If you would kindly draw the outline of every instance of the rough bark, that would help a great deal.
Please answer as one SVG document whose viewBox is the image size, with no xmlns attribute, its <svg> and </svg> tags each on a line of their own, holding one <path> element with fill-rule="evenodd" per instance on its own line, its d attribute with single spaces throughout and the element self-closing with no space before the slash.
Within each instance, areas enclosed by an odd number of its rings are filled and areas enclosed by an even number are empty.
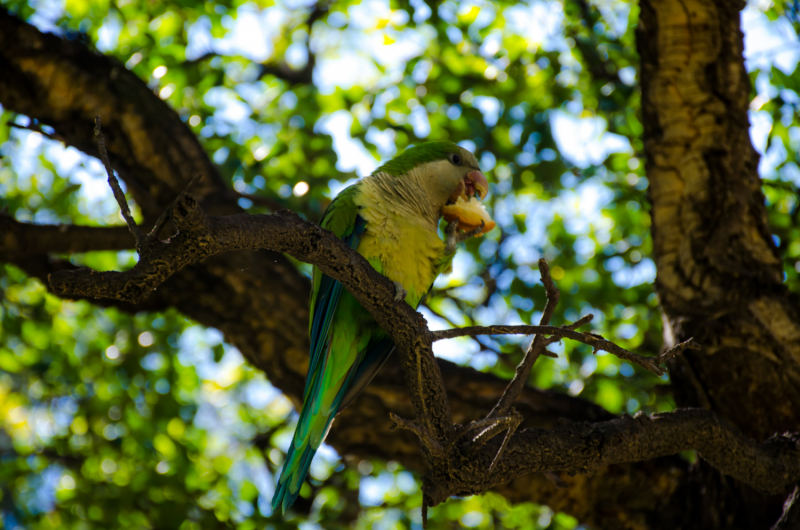
<svg viewBox="0 0 800 530">
<path fill-rule="evenodd" d="M 673 361 L 670 372 L 677 405 L 703 407 L 719 413 L 749 436 L 762 440 L 775 433 L 797 429 L 800 416 L 800 318 L 796 299 L 783 287 L 781 262 L 769 230 L 757 169 L 758 157 L 749 140 L 747 112 L 751 88 L 743 62 L 743 41 L 738 15 L 745 2 L 672 0 L 645 0 L 637 33 L 640 54 L 645 145 L 653 226 L 654 254 L 658 272 L 656 288 L 670 324 L 665 337 L 668 345 L 692 336 L 702 345 L 702 351 L 686 351 Z M 695 528 L 768 528 L 780 514 L 781 496 L 769 500 L 729 481 L 719 481 L 715 501 L 689 504 L 685 496 L 677 496 L 673 504 L 694 506 L 707 526 L 684 526 Z M 729 511 L 732 503 L 747 507 Z"/>
</svg>

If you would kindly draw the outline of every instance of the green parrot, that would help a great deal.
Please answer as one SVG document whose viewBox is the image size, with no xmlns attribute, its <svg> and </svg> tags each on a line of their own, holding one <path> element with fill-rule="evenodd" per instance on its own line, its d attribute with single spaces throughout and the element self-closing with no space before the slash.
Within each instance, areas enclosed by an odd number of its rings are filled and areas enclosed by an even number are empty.
<svg viewBox="0 0 800 530">
<path fill-rule="evenodd" d="M 485 225 L 466 232 L 456 230 L 458 223 L 453 221 L 447 226 L 445 242 L 437 234 L 442 208 L 461 199 L 483 199 L 488 192 L 488 184 L 473 154 L 451 142 L 430 142 L 414 146 L 377 169 L 369 176 L 343 190 L 331 203 L 324 213 L 320 224 L 366 258 L 375 269 L 395 283 L 397 302 L 404 300 L 415 309 L 430 290 L 435 279 L 441 272 L 449 272 L 458 242 L 480 233 Z M 371 380 L 394 349 L 394 343 L 372 317 L 342 285 L 313 267 L 310 309 L 310 362 L 299 420 L 272 501 L 273 512 L 280 507 L 284 513 L 298 495 L 314 455 L 326 436 L 338 411 L 347 406 Z"/>
</svg>

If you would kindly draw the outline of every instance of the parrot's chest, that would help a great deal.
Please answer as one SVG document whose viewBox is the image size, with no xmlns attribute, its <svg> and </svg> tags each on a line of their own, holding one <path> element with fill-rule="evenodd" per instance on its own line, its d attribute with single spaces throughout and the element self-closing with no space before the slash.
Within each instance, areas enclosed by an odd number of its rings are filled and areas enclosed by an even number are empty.
<svg viewBox="0 0 800 530">
<path fill-rule="evenodd" d="M 437 263 L 444 255 L 444 245 L 434 227 L 420 219 L 396 214 L 389 211 L 376 211 L 370 208 L 359 211 L 366 222 L 366 228 L 357 250 L 378 268 L 379 264 L 382 273 L 393 281 L 400 282 L 408 293 L 407 302 L 414 307 L 430 288 L 437 275 Z"/>
</svg>

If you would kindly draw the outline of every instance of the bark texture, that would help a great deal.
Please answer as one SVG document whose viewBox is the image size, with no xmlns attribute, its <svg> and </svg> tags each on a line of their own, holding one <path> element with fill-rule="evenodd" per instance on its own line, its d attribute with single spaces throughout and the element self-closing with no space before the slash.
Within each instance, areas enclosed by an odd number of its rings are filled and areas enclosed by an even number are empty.
<svg viewBox="0 0 800 530">
<path fill-rule="evenodd" d="M 665 338 L 668 346 L 692 336 L 703 346 L 701 351 L 685 351 L 673 361 L 670 374 L 677 405 L 703 407 L 718 413 L 747 434 L 761 441 L 774 433 L 797 430 L 800 417 L 800 318 L 797 301 L 782 285 L 782 266 L 769 230 L 757 168 L 759 159 L 749 140 L 747 112 L 751 89 L 743 61 L 743 38 L 738 21 L 744 2 L 685 0 L 643 0 L 637 36 L 641 58 L 642 93 L 649 192 L 652 209 L 654 251 L 657 268 L 657 290 L 670 325 Z M 714 502 L 690 503 L 685 491 L 673 501 L 676 517 L 685 505 L 682 517 L 689 520 L 696 509 L 695 524 L 683 528 L 766 528 L 777 520 L 784 495 L 770 499 L 722 479 L 713 489 Z"/>
</svg>

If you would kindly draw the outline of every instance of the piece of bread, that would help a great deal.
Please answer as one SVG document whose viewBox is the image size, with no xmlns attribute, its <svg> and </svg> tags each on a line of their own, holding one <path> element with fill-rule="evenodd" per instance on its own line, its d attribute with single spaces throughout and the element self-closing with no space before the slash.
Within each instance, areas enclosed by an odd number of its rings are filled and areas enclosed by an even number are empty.
<svg viewBox="0 0 800 530">
<path fill-rule="evenodd" d="M 458 229 L 465 231 L 469 231 L 480 227 L 482 220 L 485 224 L 482 233 L 486 233 L 494 228 L 496 224 L 491 218 L 483 205 L 476 197 L 472 197 L 466 202 L 463 197 L 459 197 L 455 203 L 446 205 L 442 209 L 442 213 L 445 219 L 449 223 L 458 220 Z"/>
</svg>

